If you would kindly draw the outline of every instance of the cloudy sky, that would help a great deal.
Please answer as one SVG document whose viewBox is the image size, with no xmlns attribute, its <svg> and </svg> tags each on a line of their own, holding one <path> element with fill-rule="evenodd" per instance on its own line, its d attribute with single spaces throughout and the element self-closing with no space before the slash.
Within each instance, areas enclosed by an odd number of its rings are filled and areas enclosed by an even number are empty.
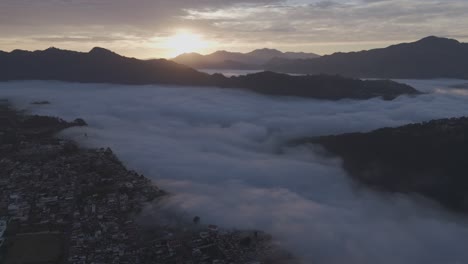
<svg viewBox="0 0 468 264">
<path fill-rule="evenodd" d="M 468 0 L 462 0 L 308 0 L 101 0 L 0 0 L 0 50 L 26 49 L 30 50 L 47 48 L 51 46 L 82 51 L 86 51 L 95 46 L 102 46 L 123 54 L 140 58 L 171 57 L 183 51 L 196 51 L 202 53 L 207 53 L 220 49 L 244 52 L 263 47 L 276 48 L 286 51 L 303 51 L 326 54 L 338 51 L 359 50 L 385 46 L 404 41 L 412 41 L 430 35 L 452 37 L 462 41 L 468 40 Z"/>
</svg>

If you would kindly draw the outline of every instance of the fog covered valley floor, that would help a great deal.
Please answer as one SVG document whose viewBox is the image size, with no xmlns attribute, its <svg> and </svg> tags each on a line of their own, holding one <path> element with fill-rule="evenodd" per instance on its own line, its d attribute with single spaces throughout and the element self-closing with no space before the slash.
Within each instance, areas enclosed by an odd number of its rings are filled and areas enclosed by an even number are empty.
<svg viewBox="0 0 468 264">
<path fill-rule="evenodd" d="M 437 80 L 433 81 L 407 81 L 411 86 L 428 93 L 414 97 L 400 97 L 392 101 L 374 99 L 362 101 L 344 100 L 334 102 L 282 97 L 271 97 L 240 91 L 197 87 L 134 86 L 80 84 L 53 82 L 13 82 L 0 84 L 0 96 L 11 100 L 15 106 L 38 114 L 58 116 L 67 120 L 82 118 L 90 125 L 85 128 L 70 128 L 61 135 L 89 147 L 111 147 L 126 166 L 150 177 L 164 189 L 174 194 L 165 204 L 167 209 L 201 216 L 202 221 L 217 223 L 226 228 L 260 229 L 272 234 L 280 244 L 308 263 L 463 263 L 468 261 L 468 254 L 465 249 L 468 238 L 468 225 L 465 218 L 451 213 L 429 201 L 413 195 L 385 194 L 356 186 L 343 170 L 341 160 L 320 154 L 321 150 L 308 146 L 291 147 L 284 143 L 299 138 L 354 132 L 363 132 L 387 126 L 393 127 L 415 122 L 468 115 L 468 94 L 465 90 L 447 88 L 464 82 L 455 80 Z M 148 207 L 148 221 L 159 221 Z M 31 101 L 49 101 L 51 104 L 31 105 Z"/>
</svg>

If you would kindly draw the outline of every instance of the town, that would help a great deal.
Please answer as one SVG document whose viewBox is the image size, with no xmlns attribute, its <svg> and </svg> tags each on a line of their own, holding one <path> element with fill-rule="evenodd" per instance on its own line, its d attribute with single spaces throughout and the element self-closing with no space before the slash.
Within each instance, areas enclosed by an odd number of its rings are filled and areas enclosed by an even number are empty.
<svg viewBox="0 0 468 264">
<path fill-rule="evenodd" d="M 8 264 L 19 263 L 67 263 L 74 264 L 97 263 L 248 263 L 295 263 L 291 255 L 272 242 L 271 236 L 258 230 L 225 230 L 215 225 L 201 224 L 198 216 L 183 227 L 164 226 L 156 223 L 150 226 L 138 224 L 138 216 L 147 204 L 156 204 L 169 194 L 157 187 L 152 181 L 136 172 L 127 170 L 110 149 L 82 149 L 72 141 L 55 137 L 61 130 L 74 126 L 86 126 L 85 121 L 80 119 L 70 123 L 54 117 L 33 116 L 16 112 L 3 101 L 0 105 L 0 187 L 0 262 Z"/>
</svg>

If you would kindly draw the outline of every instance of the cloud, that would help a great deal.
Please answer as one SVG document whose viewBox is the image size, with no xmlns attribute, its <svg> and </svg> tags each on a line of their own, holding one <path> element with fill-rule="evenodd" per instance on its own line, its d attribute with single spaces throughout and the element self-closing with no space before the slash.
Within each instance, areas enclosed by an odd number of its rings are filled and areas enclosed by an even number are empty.
<svg viewBox="0 0 468 264">
<path fill-rule="evenodd" d="M 262 0 L 258 1 L 246 0 L 203 0 L 199 1 L 183 0 L 138 0 L 130 2 L 125 0 L 46 0 L 42 1 L 24 0 L 5 0 L 0 2 L 0 49 L 10 50 L 18 48 L 31 49 L 40 49 L 55 46 L 84 51 L 96 45 L 95 39 L 99 39 L 104 36 L 112 38 L 105 42 L 100 42 L 106 47 L 125 54 L 146 58 L 166 55 L 160 43 L 153 41 L 158 38 L 173 34 L 180 28 L 193 28 L 193 23 L 186 22 L 180 17 L 186 14 L 186 9 L 197 8 L 226 8 L 233 5 L 250 3 L 263 4 L 276 2 L 276 0 Z M 204 32 L 204 23 L 198 23 L 195 30 Z M 70 36 L 81 36 L 77 39 Z M 133 40 L 128 42 L 129 37 Z M 83 41 L 87 37 L 87 42 Z"/>
<path fill-rule="evenodd" d="M 81 116 L 90 124 L 90 128 L 76 128 L 65 131 L 63 135 L 79 141 L 86 146 L 110 146 L 128 167 L 136 170 L 155 180 L 158 185 L 175 194 L 165 205 L 190 216 L 199 215 L 204 223 L 214 223 L 225 227 L 254 228 L 271 232 L 281 245 L 303 259 L 304 263 L 330 264 L 339 263 L 420 264 L 467 263 L 468 224 L 465 218 L 452 215 L 420 197 L 375 193 L 352 182 L 343 170 L 339 159 L 329 159 L 320 154 L 321 150 L 315 147 L 288 147 L 283 143 L 298 137 L 370 130 L 385 126 L 394 126 L 437 118 L 468 115 L 468 95 L 465 90 L 440 89 L 463 81 L 407 81 L 417 88 L 430 93 L 416 97 L 401 97 L 393 101 L 375 99 L 363 101 L 345 100 L 334 102 L 284 97 L 270 97 L 237 90 L 195 87 L 140 86 L 136 87 L 100 84 L 78 84 L 55 82 L 12 82 L 0 84 L 0 97 L 9 98 L 18 106 L 40 114 L 57 115 L 70 120 Z M 37 106 L 28 102 L 47 99 L 51 105 Z M 82 137 L 86 131 L 88 138 Z"/>
<path fill-rule="evenodd" d="M 429 35 L 461 34 L 466 28 L 458 24 L 460 20 L 466 20 L 464 14 L 468 8 L 468 3 L 464 1 L 417 1 L 367 1 L 363 2 L 349 1 L 334 2 L 330 1 L 323 1 L 290 5 L 277 5 L 245 7 L 237 11 L 253 15 L 243 19 L 244 23 L 257 25 L 258 33 L 257 39 L 251 39 L 256 41 L 266 37 L 273 42 L 279 42 L 281 38 L 286 43 L 292 44 L 298 41 L 318 42 L 355 41 L 359 40 L 366 41 L 383 41 L 409 39 L 415 39 Z M 236 21 L 220 19 L 217 25 L 221 25 L 223 30 L 228 30 L 231 26 L 239 36 L 243 29 L 249 31 L 251 27 L 244 27 Z M 291 34 L 273 35 L 269 31 L 261 32 L 264 28 L 271 28 L 285 23 L 291 25 Z M 224 10 L 232 14 L 236 14 L 236 9 Z M 198 19 L 206 19 L 201 13 Z"/>
<path fill-rule="evenodd" d="M 237 51 L 249 51 L 255 48 L 269 47 L 287 50 L 298 50 L 322 53 L 366 49 L 385 46 L 402 41 L 412 41 L 430 35 L 458 37 L 466 41 L 468 2 L 464 0 L 436 0 L 432 1 L 420 0 L 336 0 L 332 1 L 298 0 L 226 0 L 222 1 L 210 0 L 195 1 L 185 0 L 138 0 L 129 2 L 124 0 L 72 0 L 68 1 L 56 0 L 35 1 L 31 0 L 5 0 L 0 2 L 0 49 L 11 49 L 18 48 L 35 49 L 53 46 L 82 50 L 87 50 L 96 45 L 94 39 L 106 36 L 113 38 L 105 42 L 99 42 L 106 47 L 125 54 L 140 57 L 165 56 L 160 42 L 154 40 L 171 34 L 182 28 L 192 30 L 205 36 L 208 40 L 218 43 L 211 51 L 218 49 L 227 49 Z M 70 38 L 70 35 L 88 37 L 90 41 L 86 42 L 81 38 Z"/>
</svg>

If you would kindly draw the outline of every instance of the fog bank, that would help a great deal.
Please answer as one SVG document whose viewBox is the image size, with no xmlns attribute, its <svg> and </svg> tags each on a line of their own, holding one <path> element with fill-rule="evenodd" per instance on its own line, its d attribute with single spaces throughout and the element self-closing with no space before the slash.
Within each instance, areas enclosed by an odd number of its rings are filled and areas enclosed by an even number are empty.
<svg viewBox="0 0 468 264">
<path fill-rule="evenodd" d="M 352 183 L 341 167 L 341 160 L 324 158 L 315 147 L 286 147 L 285 142 L 300 137 L 370 130 L 386 126 L 394 126 L 440 118 L 468 115 L 468 91 L 443 88 L 465 82 L 454 80 L 435 80 L 431 81 L 405 81 L 427 94 L 415 97 L 400 97 L 392 101 L 377 99 L 358 101 L 351 100 L 325 101 L 287 97 L 271 97 L 237 90 L 197 87 L 135 86 L 49 82 L 18 82 L 0 83 L 0 98 L 8 98 L 18 107 L 38 114 L 59 116 L 68 120 L 83 118 L 89 124 L 89 128 L 73 128 L 63 132 L 64 136 L 75 139 L 85 146 L 110 147 L 127 166 L 153 179 L 162 188 L 175 194 L 168 202 L 170 206 L 201 217 L 203 222 L 229 227 L 261 229 L 271 233 L 281 243 L 307 263 L 327 264 L 400 263 L 417 264 L 468 263 L 468 225 L 465 220 L 449 214 L 424 199 L 399 195 L 384 195 L 367 190 Z M 31 105 L 30 101 L 51 101 L 50 105 Z"/>
</svg>

